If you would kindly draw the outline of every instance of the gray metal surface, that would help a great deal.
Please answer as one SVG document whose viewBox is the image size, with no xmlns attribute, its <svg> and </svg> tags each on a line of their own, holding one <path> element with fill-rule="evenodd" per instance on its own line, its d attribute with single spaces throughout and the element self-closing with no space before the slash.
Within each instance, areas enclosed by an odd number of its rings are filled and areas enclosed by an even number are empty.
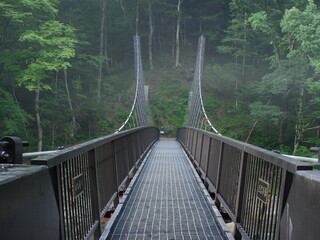
<svg viewBox="0 0 320 240">
<path fill-rule="evenodd" d="M 199 179 L 195 176 L 194 171 L 179 143 L 172 140 L 162 140 L 157 143 L 147 159 L 144 166 L 123 206 L 114 223 L 107 239 L 214 239 L 224 239 L 219 223 L 214 214 L 213 207 L 209 205 L 207 197 L 199 183 Z"/>
<path fill-rule="evenodd" d="M 51 181 L 51 176 L 48 167 L 40 166 L 1 164 L 0 169 L 0 240 L 19 240 L 23 239 L 42 240 L 55 240 L 59 239 L 60 228 L 59 219 L 59 210 L 55 196 L 55 192 L 54 185 Z"/>
</svg>

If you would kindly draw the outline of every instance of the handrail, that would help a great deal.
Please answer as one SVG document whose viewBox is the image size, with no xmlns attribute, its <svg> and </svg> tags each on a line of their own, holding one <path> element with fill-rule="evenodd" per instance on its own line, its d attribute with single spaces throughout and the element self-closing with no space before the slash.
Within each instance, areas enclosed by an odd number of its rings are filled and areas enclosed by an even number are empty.
<svg viewBox="0 0 320 240">
<path fill-rule="evenodd" d="M 31 162 L 32 165 L 45 165 L 49 167 L 56 166 L 56 165 L 65 161 L 80 154 L 84 153 L 113 141 L 142 130 L 147 129 L 158 129 L 154 127 L 140 127 L 136 128 L 127 130 L 117 133 L 111 134 L 107 136 L 98 138 L 84 142 L 55 152 L 51 154 L 42 156 L 38 158 L 32 159 Z"/>
</svg>

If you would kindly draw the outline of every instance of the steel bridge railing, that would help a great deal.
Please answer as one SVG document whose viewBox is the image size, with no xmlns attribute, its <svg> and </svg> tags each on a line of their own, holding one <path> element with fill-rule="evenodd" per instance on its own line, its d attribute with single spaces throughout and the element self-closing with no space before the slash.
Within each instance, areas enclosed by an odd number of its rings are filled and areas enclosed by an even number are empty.
<svg viewBox="0 0 320 240">
<path fill-rule="evenodd" d="M 307 234 L 316 238 L 320 235 L 319 228 L 311 223 L 320 216 L 320 194 L 318 194 L 320 185 L 320 174 L 318 170 L 313 170 L 312 166 L 298 160 L 291 160 L 276 153 L 225 137 L 194 128 L 179 128 L 177 134 L 177 138 L 184 148 L 207 186 L 214 196 L 217 206 L 222 206 L 236 226 L 235 239 L 303 239 L 306 230 Z M 292 193 L 300 193 L 305 195 L 296 196 Z M 304 225 L 303 221 L 307 221 L 309 226 Z M 311 207 L 315 212 L 310 211 Z"/>
<path fill-rule="evenodd" d="M 89 141 L 65 149 L 58 152 L 31 160 L 31 164 L 40 166 L 30 166 L 24 169 L 23 176 L 18 176 L 21 171 L 9 181 L 0 179 L 0 187 L 2 192 L 6 192 L 4 199 L 9 202 L 3 203 L 0 199 L 1 205 L 0 210 L 1 214 L 0 219 L 1 224 L 4 228 L 0 233 L 0 239 L 21 239 L 21 231 L 27 239 L 88 239 L 98 239 L 101 233 L 100 221 L 111 208 L 115 208 L 118 203 L 118 194 L 124 188 L 142 160 L 152 146 L 159 138 L 159 129 L 152 127 L 141 127 Z M 8 225 L 5 219 L 14 219 L 14 223 Z M 19 188 L 25 188 L 25 192 L 17 190 Z M 27 221 L 25 228 L 21 221 Z M 47 219 L 52 219 L 52 224 L 48 223 Z M 19 186 L 13 189 L 12 184 Z M 11 212 L 5 209 L 12 208 Z M 19 229 L 20 224 L 24 229 Z M 21 215 L 25 217 L 17 217 Z"/>
</svg>

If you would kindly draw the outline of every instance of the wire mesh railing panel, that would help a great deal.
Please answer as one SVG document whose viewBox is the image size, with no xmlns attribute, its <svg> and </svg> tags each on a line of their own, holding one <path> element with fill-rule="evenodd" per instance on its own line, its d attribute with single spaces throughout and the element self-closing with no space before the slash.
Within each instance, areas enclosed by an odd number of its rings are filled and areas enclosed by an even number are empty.
<svg viewBox="0 0 320 240">
<path fill-rule="evenodd" d="M 86 153 L 80 155 L 60 164 L 59 165 L 61 190 L 62 192 L 62 198 L 64 226 L 64 233 L 65 239 L 81 239 L 89 233 L 95 223 L 92 211 L 92 194 L 90 184 L 91 178 L 89 172 L 88 154 Z"/>
<path fill-rule="evenodd" d="M 207 172 L 208 156 L 209 158 L 210 148 L 210 137 L 206 135 L 203 135 L 202 146 L 202 153 L 200 159 L 200 167 L 204 170 L 202 171 Z"/>
<path fill-rule="evenodd" d="M 130 134 L 132 135 L 128 135 L 128 142 L 131 144 L 128 144 L 128 155 L 129 169 L 132 169 L 135 165 L 137 158 L 136 160 L 135 146 L 134 135 Z"/>
<path fill-rule="evenodd" d="M 100 205 L 101 213 L 103 213 L 113 195 L 118 191 L 117 186 L 118 186 L 117 179 L 117 174 L 115 161 L 115 157 L 114 146 L 113 142 L 109 142 L 95 149 L 95 153 L 97 168 L 97 174 L 98 184 L 100 195 L 99 193 L 100 199 Z"/>
<path fill-rule="evenodd" d="M 136 155 L 135 154 L 136 161 L 138 160 L 142 153 L 140 149 L 140 144 L 136 144 L 134 145 L 135 149 L 135 153 Z M 139 135 L 137 134 L 135 134 L 133 138 L 134 138 L 134 143 L 138 143 L 139 141 Z"/>
<path fill-rule="evenodd" d="M 192 156 L 195 156 L 197 147 L 198 133 L 199 132 L 194 132 L 192 141 L 191 152 Z"/>
<path fill-rule="evenodd" d="M 195 133 L 195 131 L 193 131 L 190 129 L 189 128 L 189 133 L 187 145 L 186 146 L 189 150 L 189 152 L 191 148 L 192 150 L 193 136 Z"/>
<path fill-rule="evenodd" d="M 124 138 L 118 139 L 114 141 L 115 154 L 116 160 L 116 167 L 117 171 L 118 185 L 122 183 L 122 182 L 128 175 L 129 169 L 128 156 L 127 141 L 126 137 Z"/>
<path fill-rule="evenodd" d="M 245 182 L 241 220 L 240 219 L 241 224 L 251 239 L 275 239 L 276 224 L 278 213 L 281 187 L 282 169 L 272 164 L 252 155 L 248 156 Z"/>
<path fill-rule="evenodd" d="M 181 131 L 182 137 L 183 140 L 184 138 L 184 144 L 187 145 L 188 143 L 188 142 L 190 135 L 190 131 Z"/>
<path fill-rule="evenodd" d="M 185 140 L 186 144 L 186 147 L 189 149 L 191 149 L 191 144 L 193 143 L 191 143 L 194 132 L 195 131 L 193 131 L 190 129 L 185 130 L 187 131 L 187 139 Z"/>
<path fill-rule="evenodd" d="M 203 136 L 202 134 L 198 134 L 197 139 L 196 149 L 195 158 L 198 163 L 199 165 L 200 163 L 200 162 L 202 151 L 202 142 Z"/>
<path fill-rule="evenodd" d="M 139 149 L 138 147 L 139 152 L 139 156 L 141 156 L 143 152 L 143 139 L 144 141 L 142 134 L 142 132 L 140 132 L 137 134 L 137 138 L 140 144 L 139 145 Z"/>
<path fill-rule="evenodd" d="M 218 175 L 219 161 L 221 145 L 222 143 L 219 141 L 215 139 L 211 139 L 210 151 L 208 163 L 207 173 L 207 177 L 214 186 L 216 189 L 217 187 L 217 179 Z"/>
<path fill-rule="evenodd" d="M 221 161 L 221 173 L 220 171 L 222 181 L 219 181 L 219 192 L 233 213 L 235 213 L 236 205 L 236 199 L 238 187 L 239 179 L 240 168 L 241 156 L 241 150 L 227 144 L 224 144 L 223 149 L 223 153 Z"/>
<path fill-rule="evenodd" d="M 147 132 L 146 131 L 142 131 L 141 134 L 141 141 L 143 149 L 142 152 L 145 148 L 147 143 Z"/>
</svg>

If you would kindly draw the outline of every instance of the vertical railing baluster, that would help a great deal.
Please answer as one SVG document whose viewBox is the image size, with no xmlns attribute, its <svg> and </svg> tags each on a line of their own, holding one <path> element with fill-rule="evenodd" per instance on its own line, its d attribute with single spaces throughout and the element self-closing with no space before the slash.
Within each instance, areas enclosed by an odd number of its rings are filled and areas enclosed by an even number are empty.
<svg viewBox="0 0 320 240">
<path fill-rule="evenodd" d="M 64 198 L 63 197 L 65 189 L 63 185 L 64 185 L 63 176 L 62 164 L 59 164 L 52 168 L 52 171 L 56 173 L 51 175 L 57 176 L 55 177 L 58 179 L 53 179 L 52 182 L 55 186 L 55 184 L 57 185 L 58 195 L 57 193 L 58 199 L 57 199 L 59 211 L 60 217 L 60 239 L 62 240 L 66 239 L 66 237 L 64 229 L 66 228 L 65 212 L 66 210 L 63 201 Z"/>
<path fill-rule="evenodd" d="M 190 136 L 189 141 L 187 147 L 188 150 L 191 154 L 192 150 L 192 144 L 194 132 L 192 129 L 189 129 L 190 133 Z"/>
<path fill-rule="evenodd" d="M 84 225 L 86 226 L 85 230 L 85 234 L 87 234 L 87 228 L 91 226 L 92 224 L 88 216 L 87 215 L 89 211 L 88 202 L 89 197 L 88 193 L 88 189 L 86 188 L 82 189 L 84 190 L 82 194 L 82 201 L 81 205 L 83 212 L 84 221 Z M 88 161 L 88 159 L 86 159 L 87 161 L 81 161 L 80 164 L 81 167 L 83 172 L 83 180 L 86 181 L 87 181 L 88 175 L 88 165 L 87 167 Z M 86 156 L 87 158 L 89 157 L 87 156 Z M 86 163 L 87 162 L 87 165 Z"/>
<path fill-rule="evenodd" d="M 91 199 L 92 215 L 94 223 L 98 221 L 98 225 L 97 228 L 94 233 L 94 239 L 99 239 L 101 230 L 100 229 L 100 213 L 98 196 L 97 179 L 96 159 L 94 150 L 92 150 L 88 152 L 88 163 L 89 171 Z"/>
<path fill-rule="evenodd" d="M 273 185 L 271 174 L 271 164 L 267 162 L 266 161 L 265 181 L 269 183 L 269 190 L 270 192 L 268 198 L 267 204 L 265 204 L 264 217 L 264 223 L 262 229 L 262 237 L 265 238 L 267 237 L 268 233 L 268 225 L 270 216 L 268 213 L 270 209 L 271 199 L 271 188 Z"/>
<path fill-rule="evenodd" d="M 284 170 L 283 169 L 281 183 L 281 188 L 279 201 L 277 218 L 276 233 L 275 239 L 280 239 L 280 220 L 284 210 L 289 193 L 292 184 L 293 178 L 293 174 L 288 171 Z"/>
<path fill-rule="evenodd" d="M 220 201 L 217 197 L 219 194 L 220 186 L 221 174 L 223 158 L 224 146 L 224 142 L 221 142 L 219 154 L 218 169 L 217 173 L 216 186 L 216 191 L 215 202 L 218 209 L 222 208 L 221 207 L 221 205 Z"/>
<path fill-rule="evenodd" d="M 118 181 L 118 170 L 116 161 L 117 161 L 115 146 L 115 142 L 113 141 L 109 144 L 111 144 L 111 150 L 113 153 L 113 162 L 114 170 L 113 168 L 114 172 L 113 178 L 114 176 L 114 182 L 116 186 L 114 188 L 116 191 L 116 198 L 114 200 L 114 207 L 116 207 L 118 205 L 119 201 L 119 194 L 118 187 L 120 183 Z"/>
<path fill-rule="evenodd" d="M 274 175 L 275 166 L 272 164 L 270 164 L 269 176 L 270 188 L 269 200 L 268 207 L 266 214 L 268 216 L 268 220 L 265 229 L 265 238 L 270 238 L 271 236 L 270 237 L 272 222 L 272 218 L 273 212 L 272 212 L 274 201 L 273 193 L 275 192 L 275 173 Z"/>
<path fill-rule="evenodd" d="M 252 158 L 252 156 L 248 154 L 247 157 L 247 166 L 245 183 L 244 192 L 244 201 L 243 199 L 244 208 L 242 208 L 241 215 L 241 221 L 242 225 L 246 228 L 243 230 L 248 231 L 249 224 L 250 218 L 250 212 L 247 210 L 250 208 L 252 201 L 252 194 L 251 192 L 253 188 L 252 186 L 253 184 L 253 176 L 254 166 Z"/>
<path fill-rule="evenodd" d="M 260 202 L 259 200 L 255 198 L 253 208 L 253 212 L 255 219 L 254 217 L 253 227 L 252 236 L 253 238 L 257 238 L 258 237 L 257 235 L 259 234 L 258 229 L 260 222 L 259 223 L 260 213 Z M 257 175 L 255 179 L 256 184 L 258 183 L 258 180 L 262 173 L 262 162 L 264 162 L 260 159 L 258 159 L 258 164 Z M 257 193 L 257 187 L 256 185 L 255 191 L 255 193 Z M 254 195 L 256 196 L 256 194 Z"/>
<path fill-rule="evenodd" d="M 74 209 L 74 205 L 72 199 L 72 163 L 71 165 L 72 160 L 72 159 L 66 162 L 67 166 L 67 178 L 66 176 L 67 182 L 67 196 L 69 207 L 70 212 L 69 213 L 70 220 L 71 226 L 70 225 L 71 233 L 71 238 L 76 239 L 76 233 L 74 219 L 74 214 L 75 216 Z"/>
<path fill-rule="evenodd" d="M 251 213 L 252 205 L 252 201 L 254 200 L 253 189 L 254 180 L 255 168 L 256 164 L 255 159 L 252 155 L 248 155 L 248 159 L 247 166 L 249 163 L 249 168 L 247 184 L 247 188 L 246 195 L 247 195 L 245 207 L 245 212 L 246 214 L 243 221 L 245 231 L 249 236 L 249 229 L 251 229 L 252 217 Z"/>
<path fill-rule="evenodd" d="M 211 180 L 208 180 L 208 175 L 210 160 L 211 149 L 212 139 L 213 138 L 209 137 L 208 152 L 206 165 L 205 178 L 205 182 L 207 186 L 209 184 L 207 183 Z M 212 158 L 212 162 L 214 161 Z"/>
<path fill-rule="evenodd" d="M 209 137 L 208 152 L 206 166 L 205 177 L 207 180 L 208 176 L 208 173 L 210 158 L 211 149 L 212 139 L 213 138 Z"/>
<path fill-rule="evenodd" d="M 115 174 L 117 189 L 117 199 L 119 196 L 119 186 L 121 183 L 119 181 L 119 173 L 120 175 L 119 171 L 120 171 L 118 167 L 118 162 L 117 164 L 118 159 L 116 150 L 115 141 L 112 141 L 112 149 L 114 158 L 115 172 L 117 174 Z"/>
<path fill-rule="evenodd" d="M 276 194 L 275 199 L 273 205 L 273 212 L 275 209 L 275 213 L 273 214 L 272 221 L 273 225 L 272 226 L 272 231 L 273 235 L 272 239 L 275 239 L 276 237 L 276 223 L 278 214 L 279 204 L 280 197 L 281 185 L 282 174 L 283 170 L 281 168 L 277 168 L 277 166 L 275 170 L 276 182 L 275 184 L 276 188 L 275 193 L 277 193 L 277 196 Z"/>
<path fill-rule="evenodd" d="M 236 223 L 239 223 L 241 219 L 242 213 L 243 200 L 244 192 L 245 181 L 247 166 L 248 153 L 246 153 L 243 149 L 242 153 L 240 165 L 239 177 L 238 184 L 238 188 L 236 198 L 236 204 L 235 211 Z M 235 238 L 236 239 L 241 239 L 241 235 L 237 228 L 236 227 Z"/>
<path fill-rule="evenodd" d="M 79 218 L 80 213 L 79 208 L 79 197 L 74 195 L 74 191 L 75 191 L 73 188 L 73 193 L 72 197 L 74 205 L 75 214 L 76 236 L 77 240 L 83 234 L 81 230 L 82 226 L 81 226 L 82 224 Z M 79 169 L 78 162 L 79 156 L 76 157 L 71 160 L 73 170 L 72 181 L 72 188 L 74 187 L 74 183 L 73 180 L 79 174 L 78 167 Z"/>
<path fill-rule="evenodd" d="M 199 168 L 201 168 L 201 160 L 203 149 L 203 145 L 204 135 L 203 133 L 199 133 L 201 134 L 200 137 L 200 143 L 201 143 L 199 151 L 201 152 L 198 154 L 197 153 L 198 159 Z"/>
</svg>

